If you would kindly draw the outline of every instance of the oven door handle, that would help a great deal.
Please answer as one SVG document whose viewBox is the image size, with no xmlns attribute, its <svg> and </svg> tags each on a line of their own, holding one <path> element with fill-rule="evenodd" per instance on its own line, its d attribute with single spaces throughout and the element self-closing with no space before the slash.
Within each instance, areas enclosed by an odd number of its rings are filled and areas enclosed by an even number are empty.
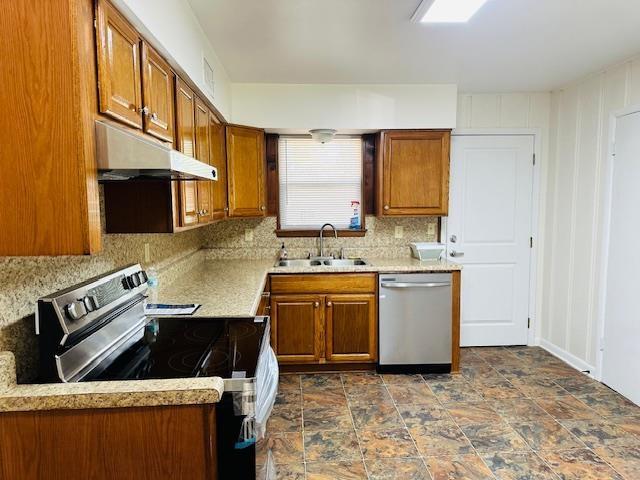
<svg viewBox="0 0 640 480">
<path fill-rule="evenodd" d="M 431 288 L 451 286 L 451 282 L 407 282 L 403 283 L 399 282 L 388 283 L 384 282 L 380 284 L 382 288 Z"/>
</svg>

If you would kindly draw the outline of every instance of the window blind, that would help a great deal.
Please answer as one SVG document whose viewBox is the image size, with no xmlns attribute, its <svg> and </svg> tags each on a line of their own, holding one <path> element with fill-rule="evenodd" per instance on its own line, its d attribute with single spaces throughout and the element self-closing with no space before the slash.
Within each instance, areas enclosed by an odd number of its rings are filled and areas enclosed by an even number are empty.
<svg viewBox="0 0 640 480">
<path fill-rule="evenodd" d="M 337 228 L 348 228 L 353 212 L 352 201 L 361 202 L 362 174 L 362 146 L 360 137 L 336 137 L 330 142 L 323 144 L 309 138 L 290 136 L 279 136 L 279 155 L 280 229 L 299 230 L 318 229 L 325 223 L 331 223 Z"/>
</svg>

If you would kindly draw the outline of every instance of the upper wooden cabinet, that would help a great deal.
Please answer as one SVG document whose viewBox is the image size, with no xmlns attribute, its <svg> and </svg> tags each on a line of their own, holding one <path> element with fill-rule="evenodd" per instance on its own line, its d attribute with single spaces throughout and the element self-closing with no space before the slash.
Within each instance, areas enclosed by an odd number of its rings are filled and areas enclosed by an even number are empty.
<svg viewBox="0 0 640 480">
<path fill-rule="evenodd" d="M 228 209 L 227 186 L 226 142 L 225 133 L 225 127 L 212 112 L 209 117 L 210 135 L 210 164 L 216 168 L 218 176 L 217 181 L 213 182 L 212 187 L 211 214 L 211 219 L 225 219 Z"/>
<path fill-rule="evenodd" d="M 141 37 L 110 3 L 104 0 L 97 0 L 96 29 L 99 101 L 100 112 L 110 116 L 131 126 L 141 129 L 143 125 L 142 114 L 142 104 L 140 54 Z"/>
<path fill-rule="evenodd" d="M 195 105 L 196 151 L 196 158 L 204 163 L 211 164 L 210 157 L 211 152 L 210 137 L 210 112 L 207 106 L 200 98 L 196 97 Z M 211 203 L 212 187 L 213 181 L 206 181 L 202 180 L 196 182 L 197 190 L 197 206 L 198 222 L 203 223 L 210 222 L 212 211 Z"/>
<path fill-rule="evenodd" d="M 97 110 L 95 53 L 94 48 L 94 5 L 91 1 L 49 0 L 35 4 L 29 0 L 2 2 L 0 52 L 3 64 L 0 70 L 0 166 L 2 173 L 0 192 L 0 256 L 77 255 L 99 252 L 101 245 L 100 214 L 95 153 L 95 129 L 94 120 Z"/>
<path fill-rule="evenodd" d="M 450 131 L 440 131 L 428 130 L 414 131 L 382 131 L 378 153 L 377 184 L 377 214 L 384 216 L 404 216 L 439 215 L 446 216 L 448 212 Z"/>
<path fill-rule="evenodd" d="M 227 150 L 227 164 L 229 217 L 263 217 L 266 213 L 265 183 L 264 130 L 238 126 L 228 126 L 226 130 Z"/>
<path fill-rule="evenodd" d="M 169 65 L 144 41 L 142 47 L 142 66 L 144 129 L 145 132 L 167 142 L 174 142 L 174 75 Z"/>
<path fill-rule="evenodd" d="M 184 81 L 176 76 L 175 86 L 176 110 L 176 148 L 187 156 L 195 157 L 195 139 L 196 135 L 195 120 L 195 107 L 196 97 L 194 93 Z"/>
</svg>

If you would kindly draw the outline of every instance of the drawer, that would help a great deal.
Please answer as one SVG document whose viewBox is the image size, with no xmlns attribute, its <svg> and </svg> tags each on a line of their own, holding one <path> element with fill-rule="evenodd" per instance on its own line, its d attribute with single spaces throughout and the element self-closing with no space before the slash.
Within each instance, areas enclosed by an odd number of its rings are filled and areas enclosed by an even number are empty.
<svg viewBox="0 0 640 480">
<path fill-rule="evenodd" d="M 377 284 L 376 274 L 352 274 L 329 273 L 325 274 L 272 274 L 271 279 L 271 294 L 288 293 L 310 293 L 319 294 L 342 293 L 375 293 Z"/>
</svg>

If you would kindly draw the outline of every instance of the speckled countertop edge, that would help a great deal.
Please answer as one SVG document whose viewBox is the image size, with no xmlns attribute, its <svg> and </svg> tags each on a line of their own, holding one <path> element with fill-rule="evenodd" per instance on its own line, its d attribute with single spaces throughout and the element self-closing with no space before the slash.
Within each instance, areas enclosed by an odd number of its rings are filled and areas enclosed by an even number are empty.
<svg viewBox="0 0 640 480">
<path fill-rule="evenodd" d="M 15 366 L 13 354 L 9 352 L 0 352 L 0 412 L 71 409 L 136 407 L 149 406 L 201 404 L 215 403 L 219 401 L 224 389 L 223 380 L 219 377 L 179 379 L 94 382 L 47 384 L 15 384 Z"/>
</svg>

